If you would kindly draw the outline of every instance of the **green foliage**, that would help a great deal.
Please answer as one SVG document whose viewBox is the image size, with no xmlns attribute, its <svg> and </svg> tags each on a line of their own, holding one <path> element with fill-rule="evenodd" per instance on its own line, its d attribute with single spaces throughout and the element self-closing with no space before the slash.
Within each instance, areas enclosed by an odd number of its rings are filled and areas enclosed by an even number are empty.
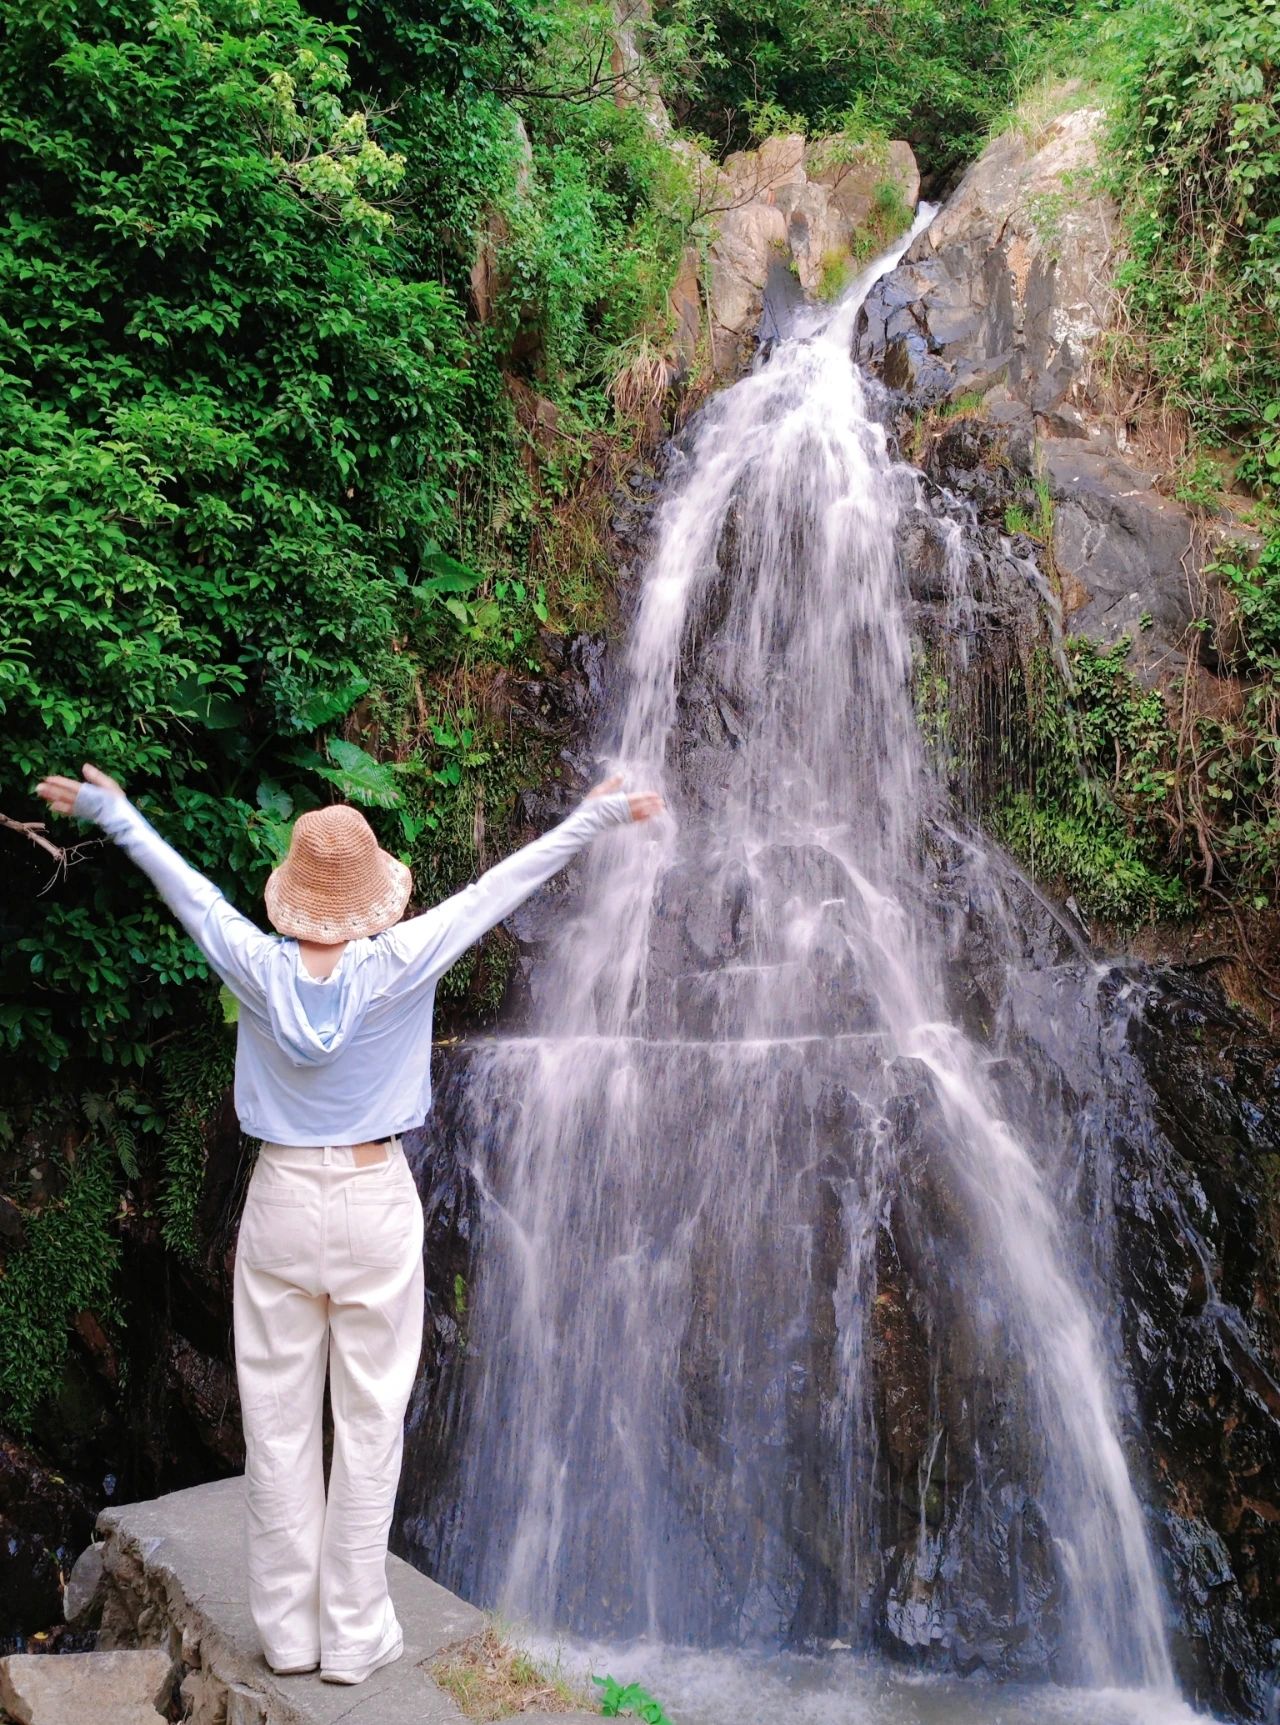
<svg viewBox="0 0 1280 1725">
<path fill-rule="evenodd" d="M 66 1354 L 68 1331 L 77 1312 L 90 1307 L 101 1310 L 108 1301 L 118 1248 L 111 1226 L 117 1209 L 117 1148 L 100 1136 L 92 1136 L 65 1159 L 63 1191 L 42 1209 L 25 1214 L 25 1242 L 9 1256 L 0 1283 L 0 1405 L 13 1428 L 21 1434 L 29 1432 L 41 1403 L 57 1388 Z"/>
<path fill-rule="evenodd" d="M 1280 655 L 1280 538 L 1274 511 L 1280 492 L 1280 0 L 1113 0 L 1083 13 L 1079 32 L 1089 43 L 1089 64 L 1110 99 L 1112 182 L 1124 213 L 1128 255 L 1118 278 L 1135 336 L 1122 357 L 1161 404 L 1186 419 L 1188 448 L 1174 475 L 1174 494 L 1197 512 L 1217 513 L 1231 472 L 1261 500 L 1255 511 L 1266 541 L 1254 567 L 1226 558 L 1218 571 L 1235 599 L 1240 638 L 1233 660 L 1245 679 L 1242 710 L 1229 719 L 1189 712 L 1174 749 L 1175 850 L 1191 832 L 1202 886 L 1217 882 L 1266 903 L 1280 884 Z"/>
<path fill-rule="evenodd" d="M 962 393 L 943 402 L 936 411 L 938 419 L 942 421 L 977 417 L 981 417 L 984 411 L 984 395 L 982 391 L 971 391 Z"/>
<path fill-rule="evenodd" d="M 1175 779 L 1170 759 L 1173 742 L 1162 694 L 1142 687 L 1125 664 L 1132 644 L 1126 638 L 1108 650 L 1079 638 L 1067 643 L 1073 686 L 1064 690 L 1056 667 L 1044 661 L 1034 669 L 1029 718 L 1035 783 L 1007 794 L 994 814 L 997 833 L 1035 875 L 1050 879 L 1076 896 L 1084 912 L 1126 927 L 1160 916 L 1186 914 L 1191 903 L 1169 842 L 1169 823 L 1161 817 Z"/>
<path fill-rule="evenodd" d="M 540 370 L 544 387 L 558 402 L 575 404 L 598 424 L 605 418 L 605 386 L 614 352 L 636 329 L 665 320 L 665 298 L 677 269 L 693 207 L 692 186 L 678 158 L 660 141 L 638 108 L 600 104 L 548 104 L 531 115 L 532 170 L 522 194 L 508 210 L 511 238 L 503 260 L 513 282 L 504 302 L 504 314 L 514 325 L 534 323 L 540 332 Z"/>
<path fill-rule="evenodd" d="M 1112 90 L 1116 176 L 1126 215 L 1130 255 L 1120 277 L 1129 310 L 1146 337 L 1146 354 L 1167 404 L 1185 410 L 1196 436 L 1239 453 L 1243 478 L 1270 489 L 1280 474 L 1280 119 L 1275 102 L 1280 69 L 1280 3 L 1276 0 L 1131 0 L 1097 10 L 1098 62 Z"/>
<path fill-rule="evenodd" d="M 993 118 L 1008 99 L 1037 36 L 1072 8 L 1064 0 L 905 0 L 889 8 L 867 0 L 662 0 L 654 11 L 659 26 L 681 29 L 689 42 L 690 71 L 683 88 L 674 92 L 677 115 L 732 149 L 779 130 L 907 137 L 927 168 L 945 173 L 976 153 Z"/>
<path fill-rule="evenodd" d="M 1140 688 L 1116 650 L 1073 647 L 1080 743 L 1093 784 L 1103 787 L 1137 861 L 1179 884 L 1186 906 L 1205 893 L 1264 908 L 1280 891 L 1280 414 L 1280 0 L 1100 0 L 1080 7 L 1054 37 L 1056 72 L 1071 61 L 1110 112 L 1103 182 L 1121 206 L 1125 247 L 1118 279 L 1125 314 L 1109 345 L 1141 437 L 1144 419 L 1186 434 L 1168 488 L 1195 513 L 1214 516 L 1228 506 L 1260 529 L 1263 545 L 1257 558 L 1225 556 L 1213 570 L 1233 603 L 1235 614 L 1200 623 L 1218 664 L 1241 679 L 1238 707 L 1202 712 L 1194 690 L 1175 680 L 1168 693 L 1179 714 L 1174 724 L 1160 695 Z M 1063 801 L 1061 773 L 1042 799 L 1006 812 L 1011 840 L 1096 899 L 1109 859 L 1080 860 L 1094 839 L 1114 853 L 1114 836 Z M 1056 248 L 1070 182 L 1035 201 L 1030 212 L 1043 244 Z M 1045 492 L 1035 509 L 1014 505 L 1005 526 L 1052 545 L 1051 501 Z M 1079 85 L 1057 83 L 1013 120 L 1038 123 L 1080 101 Z M 1103 891 L 1112 915 L 1126 898 L 1133 915 L 1161 909 L 1161 893 L 1136 879 L 1118 895 Z"/>
<path fill-rule="evenodd" d="M 1176 882 L 1168 881 L 1139 856 L 1134 839 L 1118 821 L 1106 818 L 1105 805 L 1097 803 L 1080 814 L 1045 806 L 1025 792 L 1015 793 L 999 813 L 998 834 L 1036 877 L 1057 881 L 1075 896 L 1085 913 L 1127 927 L 1163 914 L 1184 911 L 1188 906 Z"/>
<path fill-rule="evenodd" d="M 420 835 L 408 854 L 420 895 L 433 903 L 460 889 L 493 861 L 489 835 L 506 829 L 511 823 L 520 784 L 526 781 L 539 755 L 526 744 L 518 754 L 496 734 L 477 725 L 470 709 L 463 708 L 452 720 L 434 725 L 435 763 L 406 784 L 407 807 L 420 814 Z M 482 945 L 468 950 L 442 978 L 439 993 L 444 1002 L 464 1003 L 481 1019 L 492 1018 L 504 997 L 514 955 L 510 941 L 497 932 Z M 438 796 L 439 786 L 447 787 L 448 796 Z"/>
<path fill-rule="evenodd" d="M 467 690 L 540 665 L 537 634 L 574 602 L 599 608 L 598 574 L 526 566 L 552 513 L 576 493 L 613 418 L 608 389 L 614 357 L 645 332 L 665 341 L 665 293 L 682 246 L 690 192 L 674 156 L 603 86 L 558 100 L 598 51 L 608 7 L 520 0 L 431 8 L 281 0 L 107 0 L 91 10 L 56 0 L 10 14 L 0 46 L 0 553 L 7 597 L 0 629 L 0 810 L 34 819 L 33 780 L 93 760 L 118 776 L 167 839 L 251 914 L 298 813 L 336 797 L 362 805 L 385 843 L 412 862 L 423 899 L 454 889 L 506 849 L 517 790 L 547 765 L 523 735 L 470 718 Z M 204 963 L 123 857 L 68 822 L 50 836 L 72 847 L 65 870 L 11 830 L 0 834 L 19 881 L 0 911 L 0 1046 L 8 1056 L 6 1133 L 21 1131 L 56 1090 L 81 1098 L 70 1130 L 94 1146 L 93 1183 L 78 1173 L 0 1281 L 18 1302 L 52 1229 L 65 1253 L 38 1337 L 15 1305 L 11 1372 L 0 1397 L 24 1421 L 55 1380 L 69 1313 L 110 1289 L 117 1198 L 129 1182 L 128 1226 L 157 1216 L 168 1247 L 192 1256 L 207 1126 L 227 1082 L 230 1044 Z M 486 1013 L 499 1002 L 510 958 L 499 941 L 454 969 L 444 994 Z M 506 286 L 486 325 L 467 320 L 476 230 L 489 220 Z M 535 445 L 512 410 L 513 368 L 561 406 L 553 446 Z"/>
<path fill-rule="evenodd" d="M 869 262 L 910 227 L 913 213 L 906 201 L 897 180 L 883 179 L 874 187 L 870 212 L 854 235 L 854 254 L 859 263 Z"/>
<path fill-rule="evenodd" d="M 325 757 L 299 748 L 309 733 L 341 716 L 369 682 L 362 672 L 406 613 L 405 588 L 451 513 L 451 476 L 470 448 L 459 416 L 465 385 L 459 312 L 438 284 L 397 274 L 386 213 L 373 203 L 399 180 L 402 166 L 370 138 L 365 115 L 340 106 L 347 75 L 339 42 L 290 1 L 157 4 L 103 9 L 87 22 L 71 8 L 29 12 L 0 48 L 7 221 L 0 244 L 0 422 L 6 455 L 0 486 L 8 629 L 0 778 L 6 802 L 27 798 L 33 777 L 95 759 L 141 791 L 162 787 L 168 831 L 198 865 L 254 894 L 277 851 L 282 808 L 314 805 L 328 780 L 343 794 L 382 804 L 370 772 L 332 739 Z M 15 943 L 55 1009 L 49 1021 L 6 1018 L 6 1031 L 50 1063 L 87 1041 L 106 1062 L 138 1065 L 153 1026 L 172 1011 L 172 986 L 204 975 L 163 914 L 97 859 L 39 905 L 36 926 Z M 24 986 L 11 957 L 5 992 Z M 155 986 L 138 1002 L 138 970 Z"/>
<path fill-rule="evenodd" d="M 828 303 L 837 300 L 844 291 L 850 280 L 851 257 L 842 250 L 834 249 L 823 254 L 816 291 L 817 298 Z"/>
<path fill-rule="evenodd" d="M 601 1713 L 607 1717 L 634 1717 L 644 1720 L 647 1725 L 671 1725 L 671 1721 L 660 1703 L 638 1683 L 623 1685 L 611 1676 L 600 1677 L 592 1676 L 592 1682 L 601 1688 Z"/>
<path fill-rule="evenodd" d="M 209 1132 L 233 1077 L 234 1040 L 227 1026 L 212 1019 L 183 1043 L 168 1045 L 160 1055 L 161 1103 L 154 1119 L 161 1174 L 158 1205 L 163 1243 L 179 1256 L 194 1263 L 200 1251 L 196 1228 Z"/>
<path fill-rule="evenodd" d="M 351 733 L 361 701 L 401 730 L 395 713 L 421 709 L 421 681 L 464 660 L 524 661 L 549 609 L 544 587 L 509 571 L 528 539 L 517 507 L 498 538 L 457 527 L 482 428 L 505 438 L 489 352 L 527 327 L 535 332 L 541 381 L 584 427 L 607 422 L 606 359 L 661 307 L 684 238 L 681 171 L 638 112 L 603 100 L 535 105 L 532 174 L 518 197 L 511 114 L 468 86 L 480 76 L 554 80 L 592 13 L 515 6 L 428 25 L 394 11 L 356 44 L 357 64 L 377 65 L 400 90 L 429 74 L 413 98 L 426 139 L 398 112 L 395 140 L 349 91 L 349 33 L 311 18 L 294 0 L 155 0 L 142 11 L 108 4 L 88 23 L 56 5 L 25 16 L 0 49 L 7 224 L 0 232 L 0 412 L 6 629 L 0 660 L 0 791 L 6 807 L 28 802 L 33 778 L 92 758 L 117 774 L 194 863 L 251 903 L 281 852 L 294 814 L 335 794 L 372 810 L 386 839 L 409 846 L 440 821 L 431 799 L 406 806 L 406 778 L 432 783 L 441 803 L 458 784 L 431 739 L 415 758 L 383 764 Z M 93 854 L 11 928 L 0 983 L 0 1034 L 47 1067 L 88 1046 L 102 1062 L 133 1067 L 205 967 L 114 859 Z M 467 335 L 459 297 L 436 278 L 441 255 L 415 210 L 394 220 L 387 195 L 421 188 L 429 143 L 467 100 L 489 115 L 466 160 L 453 159 L 461 202 L 472 208 L 495 165 L 507 175 L 506 327 Z M 518 460 L 504 465 L 510 488 L 530 507 Z M 442 548 L 473 538 L 479 564 Z"/>
</svg>

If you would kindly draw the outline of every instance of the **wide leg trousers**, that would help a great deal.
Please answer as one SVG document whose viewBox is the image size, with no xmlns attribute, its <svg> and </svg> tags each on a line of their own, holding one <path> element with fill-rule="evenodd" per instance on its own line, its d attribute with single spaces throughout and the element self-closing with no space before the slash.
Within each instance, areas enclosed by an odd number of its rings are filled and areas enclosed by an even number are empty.
<svg viewBox="0 0 1280 1725">
<path fill-rule="evenodd" d="M 235 1347 L 246 1451 L 249 1600 L 266 1659 L 276 1667 L 322 1663 L 327 1670 L 360 1667 L 395 1633 L 386 1580 L 387 1546 L 401 1463 L 404 1417 L 419 1361 L 423 1322 L 422 1210 L 411 1172 L 397 1141 L 383 1162 L 360 1167 L 352 1149 L 263 1146 L 250 1183 L 237 1250 L 234 1287 Z M 329 1377 L 334 1439 L 327 1498 L 323 1473 L 322 1414 L 326 1369 Z"/>
</svg>

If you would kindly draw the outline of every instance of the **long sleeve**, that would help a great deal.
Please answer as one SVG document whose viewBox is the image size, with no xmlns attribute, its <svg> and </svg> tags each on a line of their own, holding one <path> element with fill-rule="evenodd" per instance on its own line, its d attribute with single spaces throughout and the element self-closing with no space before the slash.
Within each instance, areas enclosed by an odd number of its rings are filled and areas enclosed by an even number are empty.
<svg viewBox="0 0 1280 1725">
<path fill-rule="evenodd" d="M 77 796 L 74 812 L 77 818 L 94 821 L 149 877 L 179 922 L 235 996 L 248 1004 L 260 1003 L 265 995 L 266 968 L 275 943 L 228 903 L 220 891 L 168 845 L 129 801 L 98 786 L 84 785 Z"/>
<path fill-rule="evenodd" d="M 416 985 L 437 979 L 471 945 L 504 918 L 565 865 L 582 848 L 603 831 L 630 821 L 629 798 L 623 791 L 585 800 L 574 813 L 544 836 L 517 851 L 481 876 L 479 880 L 430 910 L 391 931 L 389 937 L 405 961 L 408 975 L 402 972 L 399 983 Z"/>
</svg>

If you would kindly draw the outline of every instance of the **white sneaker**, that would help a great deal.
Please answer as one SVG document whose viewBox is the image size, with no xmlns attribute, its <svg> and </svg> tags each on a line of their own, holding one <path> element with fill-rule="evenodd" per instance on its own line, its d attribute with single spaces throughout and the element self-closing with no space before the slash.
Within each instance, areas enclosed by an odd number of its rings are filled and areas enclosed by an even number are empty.
<svg viewBox="0 0 1280 1725">
<path fill-rule="evenodd" d="M 349 1667 L 321 1663 L 320 1676 L 322 1681 L 346 1685 L 354 1685 L 362 1683 L 375 1671 L 398 1660 L 403 1654 L 403 1634 L 400 1626 L 393 1616 L 389 1630 L 371 1659 L 365 1663 Z"/>
<path fill-rule="evenodd" d="M 314 1673 L 319 1668 L 319 1660 L 314 1660 L 307 1663 L 300 1663 L 280 1666 L 269 1664 L 269 1668 L 275 1676 L 282 1676 L 302 1675 Z"/>
</svg>

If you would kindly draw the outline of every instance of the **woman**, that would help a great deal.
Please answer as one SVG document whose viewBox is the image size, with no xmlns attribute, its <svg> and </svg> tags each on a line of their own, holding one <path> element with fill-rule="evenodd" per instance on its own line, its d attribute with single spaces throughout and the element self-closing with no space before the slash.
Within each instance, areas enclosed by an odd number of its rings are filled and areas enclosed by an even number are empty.
<svg viewBox="0 0 1280 1725">
<path fill-rule="evenodd" d="M 386 1550 L 401 1460 L 404 1415 L 418 1365 L 423 1321 L 422 1214 L 398 1135 L 423 1122 L 429 1110 L 432 1009 L 436 982 L 454 961 L 601 831 L 661 812 L 658 795 L 622 793 L 620 776 L 598 786 L 566 821 L 434 908 L 401 923 L 412 885 L 410 870 L 380 848 L 363 814 L 343 804 L 303 814 L 295 824 L 288 856 L 266 883 L 266 913 L 284 940 L 267 937 L 165 843 L 106 774 L 86 764 L 83 782 L 54 775 L 37 790 L 56 812 L 94 821 L 143 869 L 240 1005 L 235 1080 L 236 1108 L 244 1133 L 261 1140 L 240 1230 L 234 1281 L 235 1349 L 245 1438 L 249 1601 L 267 1661 L 279 1675 L 319 1671 L 326 1681 L 354 1685 L 401 1655 L 403 1640 L 386 1588 Z M 326 1500 L 322 1461 L 322 1406 L 327 1367 L 335 1438 Z"/>
</svg>

